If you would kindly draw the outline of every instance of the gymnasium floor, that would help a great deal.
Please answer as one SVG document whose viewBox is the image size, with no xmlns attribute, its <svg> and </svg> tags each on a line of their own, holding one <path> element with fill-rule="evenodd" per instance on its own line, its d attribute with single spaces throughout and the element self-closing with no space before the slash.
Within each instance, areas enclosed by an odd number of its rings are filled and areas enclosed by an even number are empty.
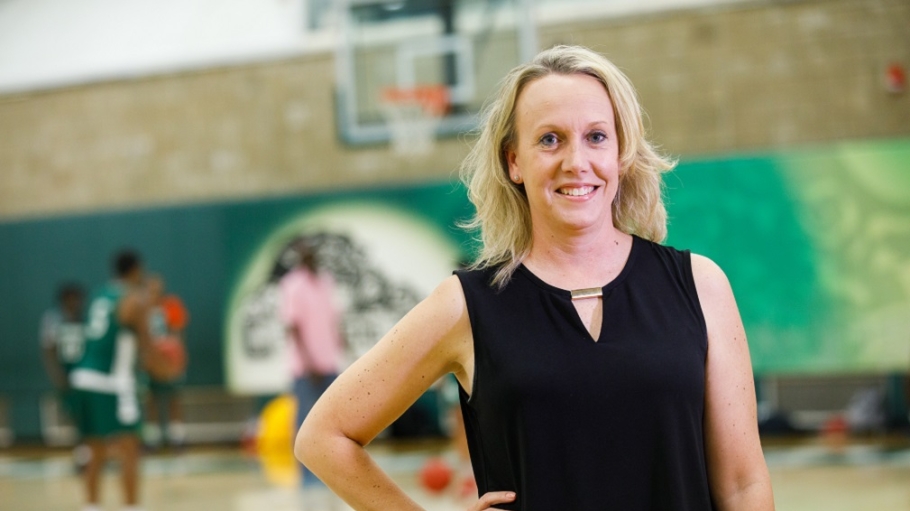
<svg viewBox="0 0 910 511">
<path fill-rule="evenodd" d="M 809 439 L 766 445 L 765 450 L 773 481 L 778 511 L 830 511 L 870 509 L 893 511 L 910 511 L 910 437 L 901 437 L 887 441 L 854 442 L 839 453 L 832 452 L 817 440 Z M 247 511 L 307 511 L 314 509 L 300 492 L 286 484 L 287 473 L 273 466 L 265 470 L 262 462 L 234 448 L 209 448 L 193 448 L 179 455 L 161 454 L 147 456 L 143 462 L 144 480 L 142 492 L 146 511 L 188 511 L 192 510 Z M 0 450 L 0 509 L 23 511 L 78 511 L 82 488 L 73 473 L 71 457 L 67 451 Z M 451 458 L 441 445 L 431 443 L 393 449 L 387 445 L 370 448 L 378 461 L 419 502 L 429 511 L 464 510 L 467 506 L 454 496 L 455 490 L 433 496 L 421 488 L 415 475 L 427 457 L 439 454 Z M 117 510 L 120 497 L 116 480 L 109 474 L 105 478 L 104 510 Z M 337 511 L 348 510 L 348 506 L 338 505 Z"/>
</svg>

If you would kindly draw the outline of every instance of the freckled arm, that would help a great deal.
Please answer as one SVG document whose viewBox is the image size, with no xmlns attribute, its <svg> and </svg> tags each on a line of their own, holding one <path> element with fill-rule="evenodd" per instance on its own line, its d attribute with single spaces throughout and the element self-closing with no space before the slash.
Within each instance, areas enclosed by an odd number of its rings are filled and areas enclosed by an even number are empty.
<svg viewBox="0 0 910 511">
<path fill-rule="evenodd" d="M 295 455 L 356 510 L 421 510 L 375 463 L 363 447 L 405 411 L 441 376 L 453 371 L 463 382 L 469 381 L 465 368 L 473 356 L 470 327 L 462 290 L 457 277 L 450 277 L 410 312 L 366 354 L 340 375 L 316 404 L 300 428 L 295 443 Z"/>
<path fill-rule="evenodd" d="M 720 511 L 773 511 L 774 505 L 770 477 L 763 456 L 758 433 L 755 389 L 746 335 L 729 282 L 720 268 L 707 258 L 692 255 L 693 274 L 708 329 L 708 352 L 706 370 L 705 411 L 705 443 L 709 482 L 714 502 Z"/>
</svg>

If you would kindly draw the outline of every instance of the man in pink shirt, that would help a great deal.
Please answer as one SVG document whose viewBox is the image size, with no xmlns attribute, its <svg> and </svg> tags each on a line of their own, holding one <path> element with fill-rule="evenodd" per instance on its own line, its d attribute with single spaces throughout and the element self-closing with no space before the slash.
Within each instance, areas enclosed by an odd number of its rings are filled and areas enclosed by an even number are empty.
<svg viewBox="0 0 910 511">
<path fill-rule="evenodd" d="M 289 360 L 294 382 L 294 392 L 298 403 L 297 424 L 298 429 L 317 400 L 340 373 L 344 347 L 340 329 L 340 313 L 334 303 L 335 283 L 330 273 L 319 271 L 314 251 L 304 240 L 295 246 L 298 257 L 296 265 L 280 279 L 281 317 L 285 324 L 289 346 Z M 318 478 L 301 465 L 304 486 L 323 485 Z"/>
</svg>

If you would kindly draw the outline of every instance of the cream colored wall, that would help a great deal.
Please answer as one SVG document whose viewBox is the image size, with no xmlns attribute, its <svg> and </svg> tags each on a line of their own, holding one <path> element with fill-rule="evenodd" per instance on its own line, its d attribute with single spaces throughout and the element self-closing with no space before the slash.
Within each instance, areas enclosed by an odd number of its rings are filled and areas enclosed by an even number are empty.
<svg viewBox="0 0 910 511">
<path fill-rule="evenodd" d="M 0 108 L 0 213 L 3 217 L 276 194 L 324 188 L 445 178 L 464 153 L 465 142 L 450 140 L 441 143 L 436 153 L 418 160 L 403 160 L 391 154 L 385 146 L 351 149 L 340 143 L 336 135 L 332 90 L 333 64 L 330 54 L 289 61 L 130 81 L 122 81 L 1 99 Z"/>
<path fill-rule="evenodd" d="M 905 0 L 821 0 L 815 1 L 757 2 L 748 7 L 729 7 L 684 14 L 585 25 L 570 31 L 547 29 L 541 37 L 541 44 L 570 43 L 587 45 L 604 53 L 628 74 L 639 91 L 645 109 L 649 112 L 655 138 L 670 152 L 683 155 L 754 150 L 843 139 L 904 136 L 910 133 L 910 92 L 895 96 L 884 91 L 885 66 L 894 61 L 910 68 L 910 3 Z"/>
<path fill-rule="evenodd" d="M 432 155 L 408 160 L 392 154 L 386 146 L 347 147 L 338 140 L 333 108 L 333 56 L 324 53 L 282 61 L 0 97 L 0 219 L 114 208 L 194 202 L 451 178 L 470 141 L 454 138 L 441 141 Z M 605 53 L 627 72 L 638 88 L 651 122 L 654 139 L 668 152 L 682 156 L 764 150 L 793 145 L 856 138 L 907 136 L 910 132 L 910 93 L 889 95 L 882 85 L 884 68 L 891 61 L 910 65 L 910 4 L 904 0 L 823 0 L 765 3 L 542 28 L 541 46 L 562 43 L 585 44 Z"/>
</svg>

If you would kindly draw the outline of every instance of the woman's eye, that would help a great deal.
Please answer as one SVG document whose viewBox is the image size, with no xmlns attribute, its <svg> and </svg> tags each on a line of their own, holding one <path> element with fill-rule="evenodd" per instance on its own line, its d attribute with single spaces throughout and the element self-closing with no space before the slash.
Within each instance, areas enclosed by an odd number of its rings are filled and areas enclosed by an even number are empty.
<svg viewBox="0 0 910 511">
<path fill-rule="evenodd" d="M 603 142 L 607 140 L 607 137 L 605 133 L 601 132 L 595 132 L 590 135 L 589 134 L 589 138 L 592 142 L 599 143 Z"/>
<path fill-rule="evenodd" d="M 555 145 L 558 141 L 557 137 L 552 134 L 547 134 L 542 136 L 539 141 L 542 145 L 546 146 L 550 146 Z"/>
</svg>

